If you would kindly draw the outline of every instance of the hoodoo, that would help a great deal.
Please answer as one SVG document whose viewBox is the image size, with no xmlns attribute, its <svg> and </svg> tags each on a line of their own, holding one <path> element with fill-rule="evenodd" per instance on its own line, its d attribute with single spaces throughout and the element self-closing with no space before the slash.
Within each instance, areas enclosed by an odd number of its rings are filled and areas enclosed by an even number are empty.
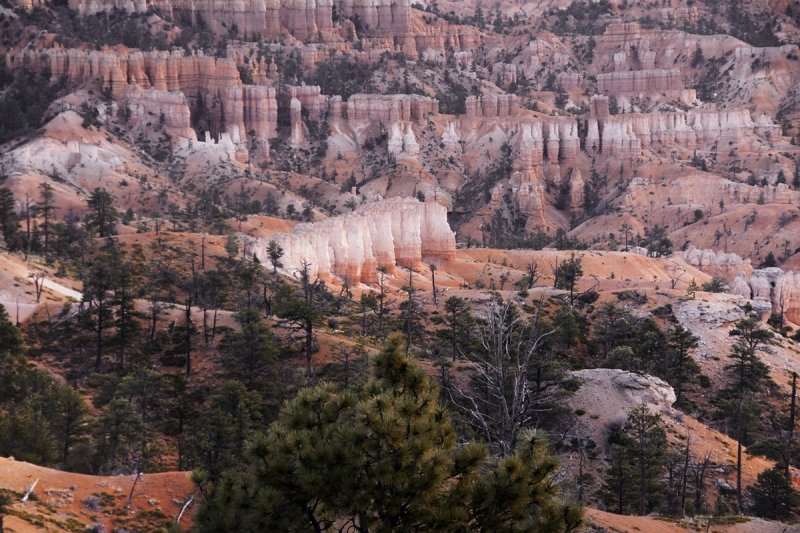
<svg viewBox="0 0 800 533">
<path fill-rule="evenodd" d="M 305 262 L 309 264 L 312 274 L 327 280 L 334 276 L 354 282 L 370 283 L 377 281 L 377 267 L 385 267 L 390 273 L 398 266 L 418 270 L 424 258 L 446 260 L 455 258 L 455 236 L 447 221 L 447 209 L 440 204 L 432 201 L 421 202 L 410 198 L 394 198 L 366 204 L 349 215 L 333 217 L 316 223 L 300 224 L 290 233 L 277 235 L 270 239 L 258 239 L 253 242 L 252 251 L 258 258 L 267 258 L 266 250 L 270 240 L 276 241 L 284 249 L 283 268 L 289 272 L 295 272 Z"/>
</svg>

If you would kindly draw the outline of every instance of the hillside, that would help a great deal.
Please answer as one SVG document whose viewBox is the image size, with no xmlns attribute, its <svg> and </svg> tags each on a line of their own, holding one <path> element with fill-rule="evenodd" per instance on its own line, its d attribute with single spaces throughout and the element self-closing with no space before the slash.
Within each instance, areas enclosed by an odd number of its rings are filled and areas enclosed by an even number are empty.
<svg viewBox="0 0 800 533">
<path fill-rule="evenodd" d="M 541 529 L 609 531 L 789 531 L 800 522 L 800 487 L 796 381 L 800 359 L 800 6 L 789 0 L 690 0 L 370 1 L 4 0 L 0 3 L 0 514 L 8 530 L 337 530 L 536 530 Z M 129 507 L 124 504 L 135 472 L 145 472 Z M 37 478 L 33 500 L 21 503 L 21 493 Z M 188 497 L 196 498 L 179 525 L 174 523 Z"/>
</svg>

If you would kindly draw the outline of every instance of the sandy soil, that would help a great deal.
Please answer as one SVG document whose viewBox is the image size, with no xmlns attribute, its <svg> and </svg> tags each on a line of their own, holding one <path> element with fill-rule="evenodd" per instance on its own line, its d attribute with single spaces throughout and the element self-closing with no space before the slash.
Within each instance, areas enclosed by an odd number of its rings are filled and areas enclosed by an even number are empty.
<svg viewBox="0 0 800 533">
<path fill-rule="evenodd" d="M 0 488 L 11 490 L 19 496 L 11 507 L 11 516 L 6 519 L 7 531 L 22 532 L 47 531 L 82 531 L 89 525 L 101 522 L 109 531 L 115 527 L 126 527 L 139 530 L 150 530 L 177 519 L 183 505 L 193 494 L 195 488 L 187 472 L 170 472 L 144 475 L 136 485 L 131 505 L 126 505 L 133 483 L 133 476 L 93 476 L 64 472 L 6 458 L 0 458 Z M 38 479 L 33 495 L 26 503 L 19 501 L 27 489 Z M 100 501 L 95 510 L 90 509 L 84 502 L 93 496 Z M 180 523 L 185 527 L 191 524 L 190 513 L 186 513 Z"/>
</svg>

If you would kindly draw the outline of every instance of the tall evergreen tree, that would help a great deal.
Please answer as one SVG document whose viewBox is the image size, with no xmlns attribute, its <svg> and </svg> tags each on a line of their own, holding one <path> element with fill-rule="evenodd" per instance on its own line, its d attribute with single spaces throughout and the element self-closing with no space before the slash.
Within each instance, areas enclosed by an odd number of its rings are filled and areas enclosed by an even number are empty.
<svg viewBox="0 0 800 533">
<path fill-rule="evenodd" d="M 667 346 L 669 366 L 666 370 L 668 380 L 675 390 L 677 404 L 681 405 L 684 399 L 683 395 L 685 384 L 693 380 L 700 370 L 697 364 L 692 357 L 690 352 L 698 346 L 699 339 L 678 323 L 669 333 Z"/>
<path fill-rule="evenodd" d="M 722 417 L 728 421 L 730 432 L 737 442 L 736 496 L 738 512 L 743 512 L 742 459 L 743 447 L 752 438 L 753 426 L 759 424 L 759 416 L 762 409 L 755 397 L 770 381 L 767 367 L 759 358 L 758 353 L 770 342 L 771 333 L 762 327 L 757 316 L 751 315 L 738 321 L 729 334 L 736 339 L 731 349 L 730 358 L 734 361 L 725 367 L 729 374 L 729 385 L 720 392 L 720 410 Z"/>
<path fill-rule="evenodd" d="M 798 495 L 791 482 L 780 468 L 776 466 L 760 473 L 755 484 L 748 488 L 753 502 L 751 511 L 758 516 L 777 520 L 789 518 L 796 508 L 799 500 Z"/>
<path fill-rule="evenodd" d="M 667 449 L 666 430 L 659 414 L 650 412 L 644 404 L 630 410 L 625 425 L 618 431 L 612 433 L 610 440 L 612 447 L 611 462 L 603 492 L 607 504 L 619 512 L 624 513 L 634 508 L 638 514 L 644 515 L 656 509 L 660 503 L 665 486 L 662 479 L 666 465 Z"/>
<path fill-rule="evenodd" d="M 52 232 L 52 220 L 53 214 L 56 209 L 54 203 L 55 195 L 53 191 L 53 187 L 47 182 L 42 182 L 39 187 L 40 191 L 40 201 L 36 206 L 37 211 L 43 218 L 42 230 L 44 236 L 43 251 L 46 258 L 49 257 L 50 247 L 50 239 Z"/>
<path fill-rule="evenodd" d="M 19 219 L 15 209 L 15 201 L 14 196 L 10 189 L 4 187 L 0 189 L 0 230 L 7 249 L 11 251 L 17 250 L 21 245 L 21 237 L 19 233 Z"/>
<path fill-rule="evenodd" d="M 580 510 L 558 501 L 550 476 L 556 465 L 539 435 L 527 432 L 519 441 L 518 452 L 498 460 L 488 460 L 485 447 L 475 444 L 456 446 L 456 436 L 448 414 L 437 400 L 438 390 L 423 371 L 404 355 L 402 336 L 394 335 L 376 359 L 372 380 L 356 390 L 340 391 L 328 384 L 301 390 L 296 398 L 286 404 L 266 435 L 255 440 L 247 453 L 244 471 L 225 474 L 208 494 L 198 517 L 199 531 L 334 530 L 344 525 L 360 531 L 401 531 L 424 530 L 451 531 L 505 531 L 570 532 L 580 525 Z"/>
<path fill-rule="evenodd" d="M 100 237 L 107 237 L 115 234 L 117 221 L 119 217 L 119 213 L 114 206 L 112 196 L 105 188 L 95 188 L 87 202 L 87 206 L 89 210 L 86 219 L 86 227 L 93 233 Z"/>
</svg>

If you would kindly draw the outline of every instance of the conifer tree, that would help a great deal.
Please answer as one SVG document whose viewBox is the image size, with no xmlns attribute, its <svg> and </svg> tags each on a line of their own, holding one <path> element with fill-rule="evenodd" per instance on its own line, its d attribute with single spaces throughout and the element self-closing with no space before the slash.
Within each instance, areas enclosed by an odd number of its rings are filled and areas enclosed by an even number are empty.
<svg viewBox="0 0 800 533">
<path fill-rule="evenodd" d="M 87 228 L 93 233 L 102 238 L 116 234 L 116 226 L 119 214 L 113 204 L 113 198 L 111 194 L 103 188 L 95 188 L 87 202 L 87 206 L 89 210 L 86 220 Z"/>
<path fill-rule="evenodd" d="M 675 388 L 676 400 L 676 404 L 681 405 L 683 400 L 684 385 L 692 380 L 699 372 L 700 368 L 691 356 L 691 351 L 698 347 L 699 339 L 681 325 L 677 324 L 669 333 L 668 340 L 668 354 L 669 366 L 667 370 L 668 380 Z"/>
<path fill-rule="evenodd" d="M 737 338 L 731 349 L 730 358 L 734 361 L 725 367 L 729 374 L 729 385 L 720 392 L 720 411 L 731 427 L 732 436 L 737 440 L 736 498 L 738 512 L 743 512 L 742 480 L 742 446 L 748 443 L 752 435 L 754 426 L 758 424 L 761 407 L 754 395 L 762 390 L 770 381 L 767 368 L 757 355 L 770 341 L 771 333 L 762 327 L 757 315 L 751 315 L 738 321 L 729 335 Z"/>
<path fill-rule="evenodd" d="M 660 502 L 662 493 L 665 488 L 662 477 L 665 468 L 667 449 L 666 430 L 659 414 L 652 412 L 643 404 L 630 410 L 625 425 L 617 431 L 612 433 L 610 440 L 612 446 L 611 463 L 603 490 L 605 501 L 611 507 L 621 513 L 629 512 L 634 506 L 637 513 L 643 515 L 652 511 Z"/>
<path fill-rule="evenodd" d="M 751 511 L 758 516 L 778 520 L 788 518 L 794 511 L 798 503 L 798 495 L 792 486 L 791 482 L 778 466 L 766 470 L 759 474 L 756 483 L 748 488 L 753 501 Z"/>
<path fill-rule="evenodd" d="M 557 463 L 546 450 L 544 438 L 529 431 L 520 438 L 517 452 L 499 460 L 488 459 L 486 448 L 479 444 L 456 445 L 456 435 L 448 414 L 438 401 L 438 391 L 427 375 L 404 354 L 402 336 L 393 335 L 375 361 L 372 378 L 360 388 L 340 391 L 328 383 L 301 390 L 295 398 L 286 404 L 266 435 L 256 438 L 246 454 L 246 466 L 242 472 L 227 472 L 208 493 L 198 516 L 198 531 L 334 530 L 343 527 L 361 531 L 504 531 L 570 532 L 580 526 L 580 510 L 557 500 L 551 476 Z"/>
</svg>

